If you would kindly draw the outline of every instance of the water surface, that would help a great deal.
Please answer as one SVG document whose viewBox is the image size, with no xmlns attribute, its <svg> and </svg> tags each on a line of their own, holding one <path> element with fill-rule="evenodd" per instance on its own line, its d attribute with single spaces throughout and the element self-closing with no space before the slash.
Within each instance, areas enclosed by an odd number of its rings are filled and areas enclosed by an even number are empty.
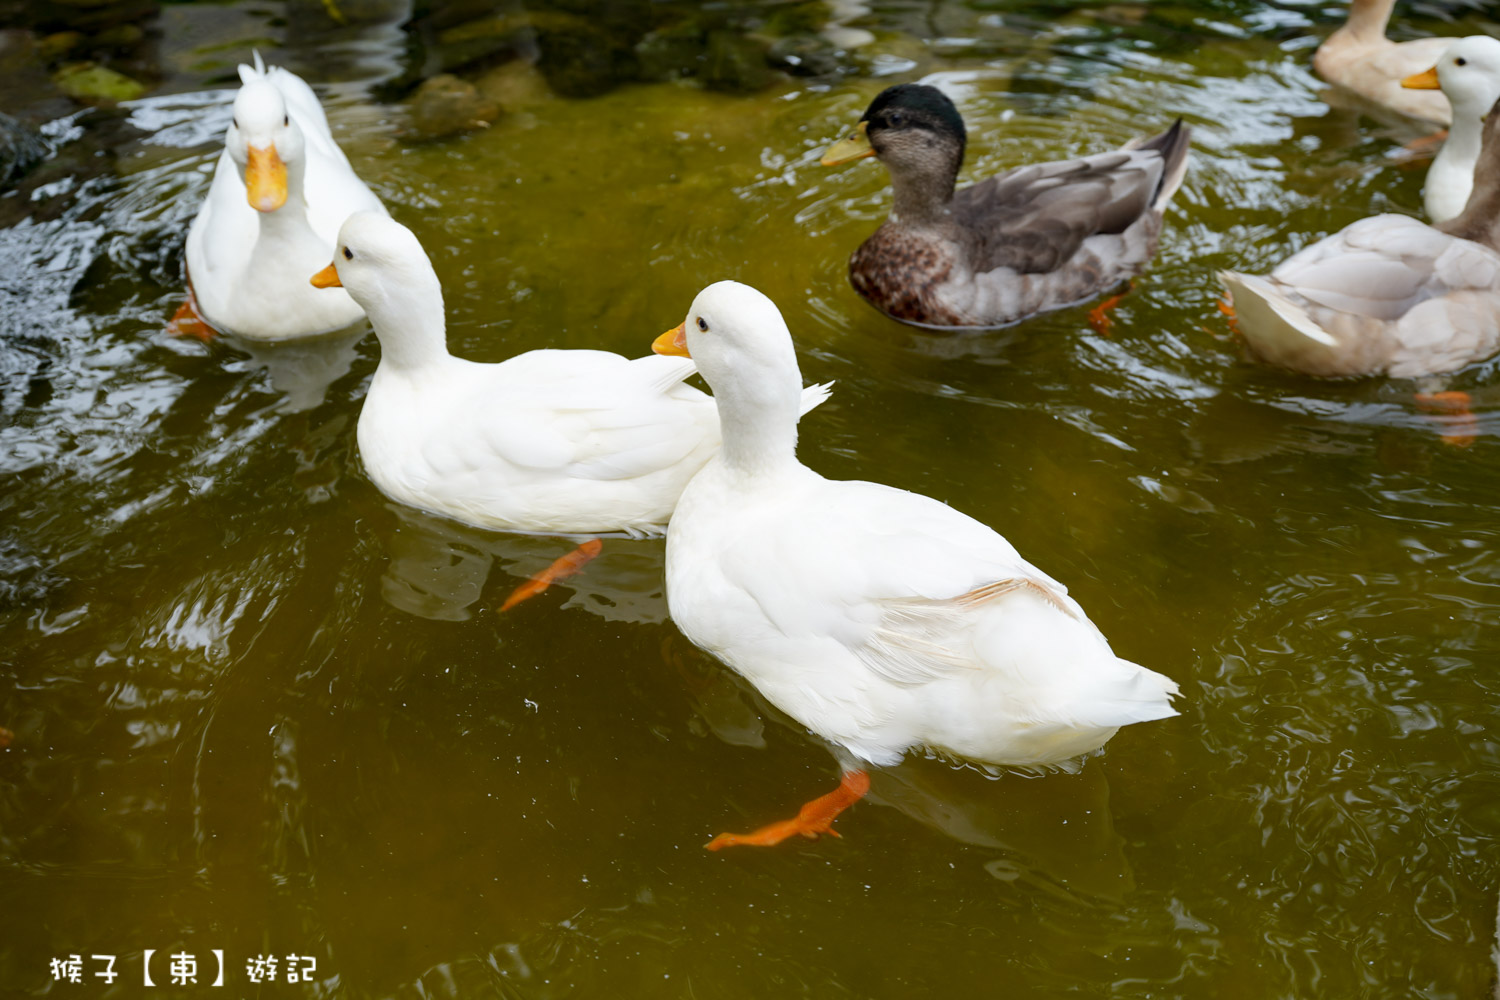
<svg viewBox="0 0 1500 1000">
<path fill-rule="evenodd" d="M 411 68 L 398 21 L 318 35 L 270 5 L 168 6 L 161 15 L 175 74 L 122 112 L 82 111 L 47 127 L 59 158 L 0 200 L 0 725 L 14 734 L 0 764 L 0 983 L 22 995 L 138 995 L 143 952 L 226 952 L 230 988 L 241 995 L 760 998 L 774 996 L 1478 997 L 1488 990 L 1500 856 L 1500 705 L 1494 365 L 1477 366 L 1433 387 L 1398 381 L 1318 382 L 1245 365 L 1216 308 L 1218 268 L 1258 269 L 1373 211 L 1419 211 L 1421 176 L 1392 154 L 1412 134 L 1326 103 L 1306 64 L 1343 12 L 1338 3 L 1090 5 L 943 1 L 873 5 L 857 73 L 821 81 L 786 79 L 752 96 L 708 92 L 691 81 L 624 85 L 589 100 L 554 97 L 534 78 L 494 127 L 441 141 L 412 142 L 390 89 Z M 373 337 L 276 351 L 174 340 L 162 328 L 180 298 L 181 239 L 209 180 L 235 63 L 253 46 L 319 84 L 353 164 L 428 248 L 444 286 L 454 352 L 484 361 L 547 345 L 643 353 L 711 280 L 747 280 L 780 303 L 809 381 L 837 380 L 834 399 L 803 422 L 801 457 L 819 472 L 922 490 L 994 525 L 1078 598 L 1120 653 L 1180 682 L 1182 717 L 1127 729 L 1076 774 L 990 776 L 925 759 L 875 774 L 872 796 L 839 821 L 844 838 L 718 855 L 700 849 L 710 835 L 775 819 L 834 784 L 834 758 L 664 620 L 659 541 L 611 542 L 586 573 L 501 616 L 495 611 L 518 580 L 569 549 L 568 541 L 484 533 L 390 505 L 360 470 L 353 429 L 379 351 Z M 1161 254 L 1101 336 L 1075 308 L 993 334 L 947 337 L 886 321 L 848 289 L 844 262 L 889 205 L 884 172 L 871 162 L 825 171 L 816 158 L 885 84 L 941 81 L 958 100 L 971 134 L 965 181 L 1029 160 L 1101 151 L 1185 117 L 1195 130 L 1194 164 L 1169 216 Z M 1448 445 L 1412 393 L 1436 387 L 1471 391 L 1481 427 L 1471 447 Z M 312 983 L 252 987 L 242 967 L 255 954 L 314 956 Z M 1468 7 L 1427 5 L 1392 27 L 1402 37 L 1478 30 Z M 52 984 L 49 958 L 117 954 L 119 983 Z"/>
</svg>

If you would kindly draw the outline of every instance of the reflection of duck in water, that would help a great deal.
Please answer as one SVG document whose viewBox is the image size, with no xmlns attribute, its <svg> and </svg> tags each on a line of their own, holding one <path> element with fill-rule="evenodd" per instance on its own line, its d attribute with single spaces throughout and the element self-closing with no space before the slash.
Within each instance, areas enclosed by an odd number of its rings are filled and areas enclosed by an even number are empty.
<svg viewBox="0 0 1500 1000">
<path fill-rule="evenodd" d="M 487 532 L 400 505 L 389 504 L 396 519 L 388 531 L 382 531 L 390 560 L 381 581 L 382 596 L 389 605 L 427 620 L 466 621 L 486 599 L 486 589 L 496 563 L 507 574 L 524 578 L 539 576 L 574 549 L 574 541 L 565 537 Z M 563 608 L 580 608 L 607 620 L 657 624 L 667 617 L 663 586 L 663 545 L 660 539 L 613 539 L 584 574 L 572 576 Z"/>
<path fill-rule="evenodd" d="M 698 294 L 684 323 L 657 340 L 656 350 L 692 356 L 715 393 L 725 445 L 685 489 L 668 530 L 667 585 L 670 615 L 686 636 L 745 676 L 771 703 L 843 751 L 844 773 L 839 790 L 804 806 L 799 816 L 748 835 L 723 834 L 709 845 L 775 844 L 789 836 L 829 833 L 835 817 L 870 788 L 864 764 L 892 765 L 913 747 L 979 762 L 1037 768 L 1059 764 L 1101 747 L 1123 725 L 1172 716 L 1172 680 L 1116 656 L 1064 587 L 1025 561 L 999 533 L 933 499 L 868 482 L 826 480 L 796 458 L 796 420 L 801 379 L 789 332 L 774 304 L 749 286 L 721 281 Z"/>
<path fill-rule="evenodd" d="M 1123 849 L 1123 840 L 1113 829 L 1109 781 L 1104 767 L 1088 760 L 1070 773 L 1060 773 L 1038 780 L 1037 776 L 1008 771 L 997 778 L 941 760 L 910 757 L 897 766 L 872 772 L 868 798 L 873 804 L 887 806 L 955 841 L 1004 853 L 984 864 L 987 872 L 997 879 L 1030 881 L 1039 876 L 1072 892 L 1117 899 L 1133 887 L 1133 875 Z M 732 747 L 764 748 L 763 718 L 781 716 L 744 678 L 695 656 L 684 656 L 669 638 L 662 650 L 667 663 L 676 670 L 699 718 L 716 738 Z"/>
<path fill-rule="evenodd" d="M 683 382 L 697 370 L 690 360 L 649 356 L 632 360 L 609 352 L 586 350 L 533 350 L 498 363 L 478 363 L 452 356 L 446 348 L 442 290 L 427 255 L 411 231 L 384 215 L 366 212 L 353 214 L 341 228 L 333 262 L 312 280 L 320 287 L 343 287 L 365 309 L 381 345 L 381 358 L 360 413 L 357 436 L 362 462 L 372 481 L 388 496 L 412 506 L 492 530 L 566 534 L 621 532 L 637 537 L 662 533 L 685 484 L 720 447 L 719 420 L 711 398 Z M 588 548 L 563 557 L 536 581 L 534 591 L 577 569 L 590 557 Z M 811 387 L 800 394 L 803 413 L 827 397 L 827 387 Z"/>
</svg>

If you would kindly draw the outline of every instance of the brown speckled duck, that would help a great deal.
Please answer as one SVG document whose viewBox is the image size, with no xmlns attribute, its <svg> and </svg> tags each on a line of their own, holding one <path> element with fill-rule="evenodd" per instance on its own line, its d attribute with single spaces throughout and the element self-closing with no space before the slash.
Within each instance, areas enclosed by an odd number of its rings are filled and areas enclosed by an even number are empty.
<svg viewBox="0 0 1500 1000">
<path fill-rule="evenodd" d="M 955 192 L 955 182 L 965 152 L 966 132 L 961 116 L 948 97 L 931 85 L 903 84 L 885 89 L 870 105 L 853 134 L 829 147 L 821 162 L 828 167 L 874 155 L 890 172 L 895 197 L 889 219 L 850 258 L 850 279 L 856 291 L 888 316 L 912 325 L 942 328 L 990 328 L 1012 324 L 1035 314 L 1087 301 L 1139 273 L 1156 252 L 1164 208 L 1185 174 L 1190 131 L 1180 120 L 1165 132 L 1110 153 L 1021 167 Z"/>
</svg>

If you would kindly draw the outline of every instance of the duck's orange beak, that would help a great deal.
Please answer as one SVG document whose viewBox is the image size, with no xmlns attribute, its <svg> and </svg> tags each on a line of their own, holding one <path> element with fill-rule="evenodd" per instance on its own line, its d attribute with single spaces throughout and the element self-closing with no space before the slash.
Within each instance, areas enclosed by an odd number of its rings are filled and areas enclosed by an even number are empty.
<svg viewBox="0 0 1500 1000">
<path fill-rule="evenodd" d="M 259 212 L 269 212 L 277 210 L 285 203 L 287 196 L 287 178 L 286 167 L 272 143 L 263 148 L 249 147 L 246 172 L 247 195 L 249 204 Z"/>
<path fill-rule="evenodd" d="M 1409 76 L 1401 80 L 1401 87 L 1409 89 L 1420 89 L 1427 90 L 1440 89 L 1440 83 L 1437 73 L 1437 68 L 1435 66 L 1423 72 Z"/>
<path fill-rule="evenodd" d="M 335 264 L 331 263 L 316 274 L 310 279 L 310 283 L 315 287 L 321 288 L 342 287 L 341 283 Z"/>
<path fill-rule="evenodd" d="M 659 355 L 691 357 L 686 342 L 685 322 L 660 335 L 652 344 L 653 351 Z"/>
</svg>

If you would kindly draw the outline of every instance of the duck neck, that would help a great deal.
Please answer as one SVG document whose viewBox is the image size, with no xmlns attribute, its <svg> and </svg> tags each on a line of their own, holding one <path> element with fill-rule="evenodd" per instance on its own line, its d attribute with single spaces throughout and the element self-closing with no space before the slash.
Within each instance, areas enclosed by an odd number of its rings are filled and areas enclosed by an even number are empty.
<svg viewBox="0 0 1500 1000">
<path fill-rule="evenodd" d="M 450 357 L 446 345 L 445 315 L 441 286 L 434 274 L 426 274 L 418 281 L 380 287 L 374 296 L 362 301 L 381 346 L 381 367 L 409 374 L 441 362 Z"/>
<path fill-rule="evenodd" d="M 893 202 L 891 213 L 891 220 L 905 225 L 928 226 L 943 224 L 951 218 L 951 205 L 958 169 L 958 162 L 947 162 L 919 168 L 892 171 Z"/>
<path fill-rule="evenodd" d="M 1348 37 L 1364 42 L 1370 42 L 1384 39 L 1387 26 L 1396 0 L 1352 0 L 1350 11 L 1345 24 L 1335 32 L 1335 37 L 1341 36 Z"/>
<path fill-rule="evenodd" d="M 721 390 L 716 385 L 714 395 L 720 416 L 722 443 L 721 456 L 726 468 L 738 478 L 765 478 L 796 466 L 797 425 L 800 407 L 801 381 L 794 364 L 791 378 L 736 378 Z"/>
<path fill-rule="evenodd" d="M 308 211 L 303 182 L 306 167 L 300 159 L 287 163 L 287 192 L 285 200 L 279 208 L 269 212 L 257 212 L 260 230 L 255 252 L 272 255 L 283 260 L 296 244 L 312 241 L 322 244 L 312 229 L 308 217 Z M 328 247 L 319 251 L 319 256 L 328 252 Z"/>
<path fill-rule="evenodd" d="M 1483 132 L 1483 119 L 1488 106 L 1473 107 L 1473 102 L 1463 102 L 1453 106 L 1453 123 L 1434 163 L 1462 167 L 1467 173 L 1477 161 L 1480 155 Z"/>
</svg>

